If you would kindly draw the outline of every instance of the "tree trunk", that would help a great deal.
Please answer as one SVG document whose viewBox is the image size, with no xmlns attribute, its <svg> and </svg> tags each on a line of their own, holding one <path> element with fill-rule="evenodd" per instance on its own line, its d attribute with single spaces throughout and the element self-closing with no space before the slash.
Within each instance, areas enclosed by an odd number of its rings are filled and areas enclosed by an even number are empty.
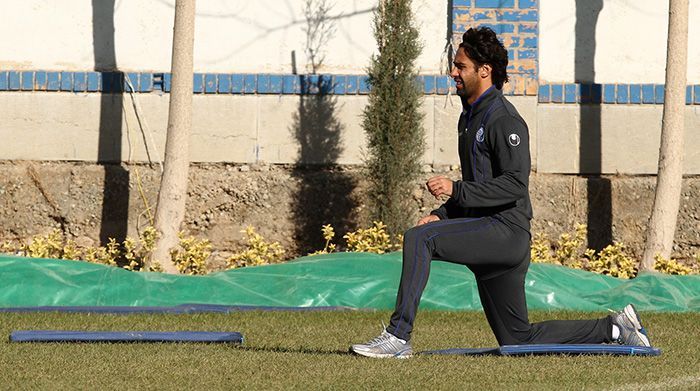
<svg viewBox="0 0 700 391">
<path fill-rule="evenodd" d="M 171 260 L 170 251 L 178 244 L 180 227 L 184 218 L 189 164 L 189 136 L 192 120 L 193 63 L 195 0 L 176 0 L 171 73 L 172 77 L 163 175 L 161 180 L 155 220 L 155 227 L 159 235 L 150 263 L 158 262 L 167 273 L 178 273 L 177 267 Z"/>
<path fill-rule="evenodd" d="M 669 260 L 671 255 L 679 208 L 683 171 L 685 98 L 687 63 L 688 21 L 689 0 L 669 0 L 669 23 L 664 105 L 657 182 L 653 208 L 647 232 L 646 243 L 640 270 L 645 271 L 653 271 L 655 258 L 658 255 Z"/>
</svg>

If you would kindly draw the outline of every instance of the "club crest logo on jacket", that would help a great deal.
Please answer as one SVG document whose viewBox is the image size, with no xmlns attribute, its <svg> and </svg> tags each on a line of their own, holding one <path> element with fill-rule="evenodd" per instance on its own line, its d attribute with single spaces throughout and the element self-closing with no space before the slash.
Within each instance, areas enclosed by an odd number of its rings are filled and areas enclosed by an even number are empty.
<svg viewBox="0 0 700 391">
<path fill-rule="evenodd" d="M 477 132 L 475 137 L 476 141 L 481 143 L 482 142 L 484 141 L 484 128 L 482 127 L 480 127 Z"/>
</svg>

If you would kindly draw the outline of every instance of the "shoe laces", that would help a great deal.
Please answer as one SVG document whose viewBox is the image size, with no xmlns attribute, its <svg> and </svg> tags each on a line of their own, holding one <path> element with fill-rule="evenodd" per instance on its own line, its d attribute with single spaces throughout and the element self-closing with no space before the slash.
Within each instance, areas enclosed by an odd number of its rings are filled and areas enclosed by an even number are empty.
<svg viewBox="0 0 700 391">
<path fill-rule="evenodd" d="M 368 342 L 367 345 L 372 346 L 376 346 L 382 344 L 387 341 L 391 339 L 391 334 L 386 331 L 386 326 L 384 322 L 382 320 L 382 330 L 381 334 Z"/>
</svg>

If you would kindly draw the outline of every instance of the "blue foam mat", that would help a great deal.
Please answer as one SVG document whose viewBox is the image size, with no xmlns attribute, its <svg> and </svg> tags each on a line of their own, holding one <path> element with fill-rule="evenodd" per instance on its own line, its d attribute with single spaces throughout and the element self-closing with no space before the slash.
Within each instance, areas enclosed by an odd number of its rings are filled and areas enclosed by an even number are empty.
<svg viewBox="0 0 700 391">
<path fill-rule="evenodd" d="M 492 355 L 505 356 L 567 354 L 574 355 L 624 355 L 647 356 L 657 356 L 661 355 L 661 350 L 657 348 L 651 347 L 605 344 L 534 344 L 530 345 L 506 345 L 495 348 L 456 348 L 440 350 L 425 351 L 418 353 L 425 355 Z"/>
<path fill-rule="evenodd" d="M 336 306 L 302 307 L 262 306 L 238 305 L 239 306 L 222 305 L 200 304 L 184 304 L 175 306 L 150 306 L 146 307 L 130 306 L 47 306 L 25 307 L 8 307 L 0 308 L 0 312 L 57 312 L 118 314 L 141 313 L 186 314 L 195 313 L 226 313 L 252 311 L 278 311 L 301 312 L 330 311 L 347 311 L 356 309 L 349 307 Z"/>
<path fill-rule="evenodd" d="M 142 331 L 120 332 L 90 331 L 35 330 L 34 330 L 24 330 L 20 331 L 13 331 L 10 336 L 10 342 L 178 342 L 243 343 L 243 334 L 236 332 L 213 332 L 191 331 L 162 332 Z"/>
</svg>

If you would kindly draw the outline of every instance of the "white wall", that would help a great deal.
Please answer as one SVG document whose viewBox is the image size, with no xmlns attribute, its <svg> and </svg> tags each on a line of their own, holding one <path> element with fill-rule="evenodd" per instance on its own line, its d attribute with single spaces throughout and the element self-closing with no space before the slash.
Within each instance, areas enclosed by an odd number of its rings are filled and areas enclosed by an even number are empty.
<svg viewBox="0 0 700 391">
<path fill-rule="evenodd" d="M 668 0 L 602 0 L 603 7 L 600 11 L 595 32 L 595 83 L 664 83 L 666 50 L 666 40 L 668 28 Z M 601 0 L 540 0 L 540 41 L 539 64 L 540 79 L 552 82 L 573 82 L 575 78 L 575 32 L 577 3 L 589 5 Z M 691 0 L 689 12 L 688 84 L 700 84 L 700 1 Z"/>
<path fill-rule="evenodd" d="M 302 74 L 306 67 L 303 0 L 199 0 L 197 4 L 195 48 L 195 72 L 248 73 L 292 73 L 291 52 L 296 51 L 297 69 Z M 93 20 L 92 0 L 0 0 L 0 69 L 91 70 L 96 65 L 93 50 Z M 140 71 L 144 70 L 165 71 L 170 69 L 174 0 L 116 0 L 114 8 L 114 42 L 117 66 L 122 70 Z M 377 0 L 336 0 L 330 13 L 334 18 L 335 34 L 327 47 L 325 66 L 319 72 L 358 74 L 364 74 L 375 45 L 371 26 L 372 12 Z M 447 0 L 414 0 L 414 11 L 425 49 L 418 62 L 421 73 L 432 74 L 439 72 L 442 51 L 446 41 L 447 21 Z M 108 0 L 100 0 L 96 3 L 112 3 Z"/>
</svg>

